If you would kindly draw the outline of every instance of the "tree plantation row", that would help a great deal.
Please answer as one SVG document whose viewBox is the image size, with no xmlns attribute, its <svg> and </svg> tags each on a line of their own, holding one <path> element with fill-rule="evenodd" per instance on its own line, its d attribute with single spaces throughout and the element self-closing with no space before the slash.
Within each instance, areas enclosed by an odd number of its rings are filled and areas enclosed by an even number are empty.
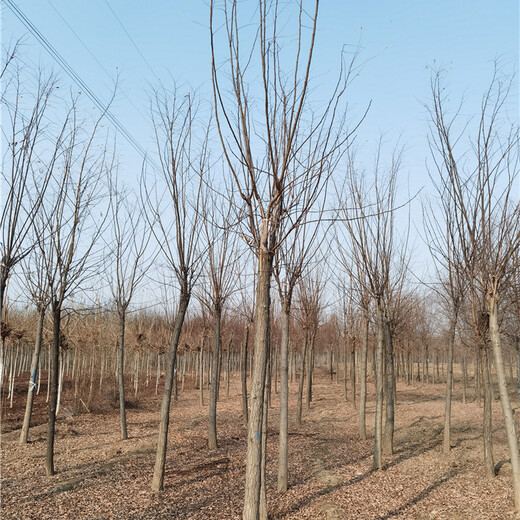
<svg viewBox="0 0 520 520">
<path fill-rule="evenodd" d="M 471 380 L 478 400 L 483 402 L 484 475 L 494 478 L 492 403 L 499 396 L 507 434 L 516 511 L 520 513 L 520 465 L 517 430 L 511 400 L 518 382 L 520 347 L 520 204 L 518 199 L 519 129 L 507 112 L 516 81 L 495 63 L 489 86 L 471 117 L 445 93 L 445 70 L 432 71 L 426 144 L 432 189 L 422 197 L 422 219 L 412 213 L 420 194 L 403 194 L 402 149 L 397 145 L 389 152 L 381 136 L 369 161 L 354 139 L 369 110 L 370 102 L 357 116 L 346 110 L 351 100 L 349 87 L 357 72 L 356 52 L 349 62 L 343 54 L 335 83 L 317 88 L 311 73 L 317 34 L 319 2 L 294 2 L 282 9 L 276 1 L 259 0 L 253 29 L 236 0 L 209 5 L 212 106 L 198 99 L 196 93 L 162 86 L 151 91 L 149 109 L 155 152 L 145 155 L 139 176 L 120 171 L 111 103 L 98 112 L 73 90 L 64 95 L 54 74 L 24 66 L 19 46 L 8 49 L 2 72 L 2 107 L 5 118 L 0 287 L 2 405 L 13 402 L 17 375 L 29 373 L 26 414 L 19 442 L 27 443 L 33 401 L 46 377 L 48 409 L 45 462 L 46 476 L 55 475 L 55 434 L 64 384 L 73 385 L 75 412 L 91 412 L 104 394 L 119 402 L 121 439 L 128 439 L 127 406 L 146 384 L 162 394 L 151 490 L 163 492 L 167 449 L 173 399 L 181 399 L 184 385 L 198 385 L 201 405 L 208 405 L 208 451 L 217 449 L 218 401 L 235 371 L 241 374 L 243 419 L 247 428 L 243 514 L 244 520 L 268 519 L 266 467 L 269 402 L 273 391 L 279 394 L 277 489 L 284 494 L 289 488 L 289 380 L 298 380 L 297 422 L 311 402 L 313 367 L 327 366 L 332 379 L 343 383 L 344 395 L 359 407 L 359 438 L 373 437 L 373 469 L 378 472 L 395 450 L 396 380 L 444 382 L 446 391 L 442 450 L 451 451 L 451 410 L 455 363 L 459 364 L 464 400 Z M 428 275 L 415 271 L 411 232 L 418 227 L 432 266 Z M 367 381 L 375 387 L 374 423 L 366 421 Z"/>
</svg>

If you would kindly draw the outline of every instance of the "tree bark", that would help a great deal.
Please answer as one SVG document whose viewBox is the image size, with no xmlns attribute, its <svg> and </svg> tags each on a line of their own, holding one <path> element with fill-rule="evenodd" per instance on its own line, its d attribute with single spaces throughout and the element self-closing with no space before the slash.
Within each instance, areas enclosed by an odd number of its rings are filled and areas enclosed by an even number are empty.
<svg viewBox="0 0 520 520">
<path fill-rule="evenodd" d="M 395 386 L 394 363 L 393 347 L 392 332 L 390 324 L 385 319 L 384 326 L 384 341 L 383 345 L 385 361 L 386 403 L 385 423 L 383 439 L 383 453 L 390 456 L 393 452 L 393 444 L 395 420 Z"/>
<path fill-rule="evenodd" d="M 374 469 L 382 469 L 383 465 L 382 458 L 382 427 L 383 405 L 383 353 L 384 331 L 383 313 L 379 305 L 377 305 L 376 313 L 377 317 L 377 338 L 375 352 L 375 380 L 376 400 L 374 438 L 374 456 L 373 465 Z"/>
<path fill-rule="evenodd" d="M 308 338 L 308 334 L 306 331 L 305 335 L 303 352 L 302 353 L 301 362 L 300 377 L 298 387 L 297 409 L 296 420 L 297 424 L 300 425 L 302 416 L 303 392 L 305 378 L 306 366 L 306 362 L 309 339 Z"/>
<path fill-rule="evenodd" d="M 451 408 L 452 400 L 453 378 L 453 356 L 457 318 L 457 314 L 455 311 L 450 323 L 448 345 L 447 374 L 445 400 L 445 412 L 443 438 L 443 452 L 448 454 L 451 449 Z"/>
<path fill-rule="evenodd" d="M 513 483 L 515 507 L 517 514 L 520 513 L 520 465 L 518 441 L 515 422 L 511 405 L 505 377 L 501 347 L 499 326 L 498 323 L 498 305 L 496 300 L 488 296 L 489 328 L 490 336 L 494 357 L 500 396 L 506 428 L 506 431 L 510 453 L 513 477 Z"/>
<path fill-rule="evenodd" d="M 120 414 L 121 438 L 123 440 L 127 440 L 128 438 L 126 416 L 125 386 L 124 379 L 124 371 L 125 361 L 124 357 L 125 339 L 125 331 L 126 313 L 123 309 L 119 314 L 120 322 L 120 327 L 118 357 L 118 376 L 119 392 Z"/>
<path fill-rule="evenodd" d="M 39 318 L 36 339 L 30 369 L 30 378 L 25 411 L 23 424 L 22 426 L 19 443 L 25 445 L 28 441 L 28 437 L 34 397 L 37 376 L 41 350 L 43 329 L 46 309 L 45 307 L 41 307 L 39 311 Z"/>
<path fill-rule="evenodd" d="M 492 438 L 492 404 L 493 398 L 491 386 L 489 359 L 488 358 L 487 348 L 484 344 L 480 350 L 481 357 L 482 377 L 484 392 L 483 428 L 484 465 L 485 474 L 488 479 L 492 479 L 495 477 Z"/>
<path fill-rule="evenodd" d="M 214 450 L 218 448 L 217 438 L 216 417 L 218 394 L 219 382 L 220 376 L 219 363 L 221 347 L 221 309 L 217 306 L 214 310 L 214 341 L 212 367 L 209 407 L 209 419 L 208 442 L 209 449 Z"/>
<path fill-rule="evenodd" d="M 247 385 L 247 367 L 248 353 L 249 331 L 249 323 L 246 328 L 246 335 L 243 348 L 242 355 L 241 383 L 242 389 L 242 411 L 244 424 L 247 428 L 248 418 L 248 408 Z"/>
<path fill-rule="evenodd" d="M 50 358 L 50 383 L 49 406 L 49 414 L 47 430 L 47 443 L 45 463 L 46 476 L 52 476 L 55 474 L 54 461 L 54 447 L 55 433 L 56 411 L 58 395 L 59 363 L 60 334 L 61 314 L 61 306 L 53 306 L 53 334 Z"/>
<path fill-rule="evenodd" d="M 260 493 L 262 469 L 261 465 L 263 440 L 262 430 L 266 373 L 269 349 L 269 322 L 270 300 L 270 284 L 272 272 L 273 255 L 264 243 L 258 251 L 258 272 L 256 298 L 255 317 L 254 357 L 253 361 L 250 394 L 250 399 L 247 444 L 246 472 L 243 516 L 243 520 L 258 520 L 260 504 Z M 267 227 L 267 221 L 262 225 Z"/>
<path fill-rule="evenodd" d="M 279 363 L 280 367 L 280 419 L 279 442 L 278 487 L 278 492 L 283 492 L 287 491 L 288 485 L 288 403 L 289 395 L 288 372 L 289 342 L 290 308 L 290 302 L 282 301 L 281 332 L 280 359 Z"/>
<path fill-rule="evenodd" d="M 366 404 L 367 390 L 366 386 L 367 382 L 367 361 L 368 345 L 369 323 L 367 316 L 363 317 L 362 341 L 361 348 L 360 371 L 360 390 L 359 413 L 359 431 L 361 440 L 366 440 Z"/>
<path fill-rule="evenodd" d="M 153 478 L 151 487 L 153 491 L 160 491 L 164 489 L 164 476 L 168 436 L 169 419 L 171 399 L 173 384 L 175 363 L 177 351 L 178 343 L 189 301 L 189 295 L 185 289 L 181 294 L 179 300 L 179 305 L 173 328 L 169 351 L 166 360 L 164 390 L 161 404 L 158 440 Z"/>
<path fill-rule="evenodd" d="M 317 331 L 313 330 L 311 333 L 310 340 L 307 353 L 308 357 L 306 365 L 307 365 L 306 398 L 306 408 L 309 409 L 312 401 L 312 383 L 314 363 L 315 340 Z"/>
</svg>

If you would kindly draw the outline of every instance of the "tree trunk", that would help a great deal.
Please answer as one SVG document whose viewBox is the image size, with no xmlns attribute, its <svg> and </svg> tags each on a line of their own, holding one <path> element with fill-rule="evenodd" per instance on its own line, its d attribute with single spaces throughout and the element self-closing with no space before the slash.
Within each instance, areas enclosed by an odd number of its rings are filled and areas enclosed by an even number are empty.
<svg viewBox="0 0 520 520">
<path fill-rule="evenodd" d="M 348 372 L 347 359 L 347 353 L 349 349 L 348 347 L 349 337 L 347 331 L 346 324 L 344 330 L 344 338 L 343 359 L 344 363 L 343 364 L 343 388 L 345 401 L 349 400 L 348 399 L 348 393 L 347 376 Z"/>
<path fill-rule="evenodd" d="M 445 404 L 444 432 L 443 433 L 443 452 L 448 454 L 451 449 L 451 409 L 452 399 L 453 377 L 453 357 L 457 316 L 457 312 L 455 311 L 450 323 L 448 343 L 447 377 L 446 383 Z"/>
<path fill-rule="evenodd" d="M 288 402 L 289 396 L 288 373 L 290 311 L 290 302 L 284 300 L 282 304 L 281 327 L 280 364 L 280 418 L 279 441 L 278 488 L 279 493 L 287 491 L 288 485 Z"/>
<path fill-rule="evenodd" d="M 481 356 L 482 378 L 484 390 L 483 431 L 484 463 L 485 474 L 488 479 L 492 479 L 495 477 L 493 453 L 492 438 L 492 403 L 493 399 L 491 386 L 490 369 L 487 348 L 484 344 L 480 350 Z"/>
<path fill-rule="evenodd" d="M 266 382 L 266 386 L 264 390 L 264 400 L 262 426 L 262 446 L 261 469 L 260 505 L 259 508 L 259 520 L 268 520 L 267 494 L 266 489 L 266 474 L 267 452 L 267 437 L 268 423 L 269 397 L 268 399 L 271 374 L 272 362 L 268 360 Z"/>
<path fill-rule="evenodd" d="M 258 253 L 258 273 L 256 295 L 255 320 L 254 355 L 252 370 L 248 427 L 246 469 L 243 520 L 258 520 L 260 504 L 260 494 L 262 467 L 261 463 L 263 440 L 262 430 L 266 373 L 269 350 L 270 283 L 271 279 L 273 255 L 263 243 Z M 266 221 L 263 226 L 267 226 Z M 262 234 L 266 231 L 262 230 Z"/>
<path fill-rule="evenodd" d="M 351 398 L 354 409 L 356 404 L 356 365 L 355 346 L 356 342 L 354 337 L 351 341 L 350 360 L 350 368 L 351 390 Z"/>
<path fill-rule="evenodd" d="M 28 441 L 28 436 L 33 403 L 36 386 L 36 381 L 40 357 L 43 330 L 46 308 L 42 307 L 39 311 L 39 318 L 36 339 L 30 369 L 30 378 L 25 411 L 23 424 L 20 436 L 19 444 L 26 444 Z"/>
<path fill-rule="evenodd" d="M 493 350 L 499 390 L 502 407 L 511 459 L 513 478 L 515 509 L 517 513 L 520 513 L 520 465 L 518 441 L 515 422 L 505 378 L 501 347 L 498 320 L 498 305 L 495 299 L 488 297 L 489 326 L 490 338 Z"/>
<path fill-rule="evenodd" d="M 49 406 L 49 414 L 47 432 L 47 443 L 45 464 L 46 476 L 52 476 L 55 474 L 54 463 L 54 447 L 55 433 L 56 411 L 58 395 L 59 363 L 60 334 L 61 314 L 61 307 L 53 305 L 53 334 L 50 358 L 50 383 Z"/>
<path fill-rule="evenodd" d="M 307 332 L 305 332 L 304 347 L 302 353 L 301 362 L 300 377 L 298 387 L 297 410 L 296 421 L 299 426 L 301 424 L 302 410 L 304 381 L 305 381 L 306 362 L 308 346 L 309 341 Z"/>
<path fill-rule="evenodd" d="M 166 358 L 164 390 L 161 405 L 157 448 L 153 478 L 151 486 L 152 490 L 157 492 L 163 490 L 164 486 L 164 474 L 165 468 L 169 421 L 171 398 L 173 385 L 175 362 L 177 351 L 178 343 L 189 301 L 189 295 L 185 289 L 181 294 L 179 300 L 179 305 L 172 332 L 169 351 Z"/>
<path fill-rule="evenodd" d="M 217 306 L 214 310 L 214 342 L 212 367 L 209 408 L 209 419 L 208 442 L 209 449 L 213 450 L 217 449 L 217 439 L 216 416 L 219 381 L 220 372 L 219 367 L 219 363 L 221 347 L 221 309 Z"/>
<path fill-rule="evenodd" d="M 395 383 L 394 366 L 393 343 L 391 325 L 385 319 L 384 328 L 384 342 L 383 346 L 385 359 L 386 404 L 385 423 L 383 441 L 383 453 L 390 456 L 393 452 L 393 443 L 395 420 Z"/>
<path fill-rule="evenodd" d="M 367 381 L 367 361 L 368 345 L 369 323 L 368 319 L 365 315 L 363 319 L 362 341 L 361 348 L 360 371 L 360 391 L 359 414 L 359 431 L 361 440 L 366 440 L 366 407 L 367 387 L 366 389 Z"/>
<path fill-rule="evenodd" d="M 124 371 L 125 361 L 124 357 L 125 337 L 125 330 L 126 314 L 124 310 L 119 313 L 120 323 L 119 322 L 120 327 L 118 357 L 118 378 L 119 392 L 120 414 L 121 440 L 127 440 L 128 438 L 126 416 L 125 388 L 124 379 Z"/>
<path fill-rule="evenodd" d="M 382 427 L 383 405 L 383 360 L 384 327 L 383 314 L 379 304 L 376 309 L 377 319 L 377 337 L 376 346 L 374 354 L 375 360 L 375 381 L 376 397 L 374 439 L 374 456 L 373 465 L 374 469 L 382 469 L 383 465 L 382 458 Z"/>
<path fill-rule="evenodd" d="M 246 328 L 246 335 L 243 348 L 242 355 L 241 383 L 242 391 L 242 412 L 244 424 L 247 428 L 248 418 L 248 409 L 247 386 L 247 368 L 248 352 L 249 330 L 249 323 Z"/>
<path fill-rule="evenodd" d="M 517 338 L 516 351 L 516 386 L 518 399 L 520 400 L 520 338 Z"/>
<path fill-rule="evenodd" d="M 310 409 L 310 405 L 312 401 L 312 385 L 314 362 L 315 340 L 317 331 L 313 330 L 311 334 L 310 341 L 308 349 L 308 357 L 306 365 L 307 365 L 306 405 L 307 409 Z"/>
</svg>

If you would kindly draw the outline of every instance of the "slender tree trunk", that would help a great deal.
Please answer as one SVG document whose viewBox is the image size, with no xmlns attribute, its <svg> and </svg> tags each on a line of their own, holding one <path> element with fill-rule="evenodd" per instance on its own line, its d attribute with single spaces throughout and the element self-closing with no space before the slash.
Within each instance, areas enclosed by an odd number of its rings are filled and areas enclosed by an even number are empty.
<svg viewBox="0 0 520 520">
<path fill-rule="evenodd" d="M 219 363 L 221 347 L 221 310 L 219 306 L 214 309 L 214 342 L 212 367 L 209 408 L 209 419 L 208 442 L 209 449 L 213 450 L 217 449 L 217 439 L 216 416 L 218 393 L 220 371 L 219 370 Z"/>
<path fill-rule="evenodd" d="M 165 377 L 165 381 L 160 413 L 160 418 L 157 449 L 154 469 L 154 473 L 151 487 L 153 491 L 161 491 L 164 487 L 164 475 L 166 459 L 171 398 L 173 385 L 175 362 L 177 351 L 178 343 L 189 301 L 189 295 L 186 290 L 182 290 L 179 300 L 179 305 L 173 328 L 169 351 L 166 358 Z"/>
<path fill-rule="evenodd" d="M 492 432 L 492 404 L 493 398 L 491 386 L 491 378 L 487 347 L 483 345 L 480 350 L 481 356 L 482 378 L 484 389 L 483 432 L 484 458 L 484 464 L 485 474 L 488 479 L 492 479 L 495 477 L 493 453 Z"/>
<path fill-rule="evenodd" d="M 271 282 L 273 255 L 263 243 L 258 253 L 258 272 L 256 297 L 255 318 L 254 358 L 253 362 L 250 395 L 250 402 L 248 426 L 246 468 L 243 520 L 258 520 L 260 504 L 260 493 L 262 470 L 261 466 L 263 439 L 262 430 L 264 403 L 264 397 L 269 348 L 270 280 Z M 264 222 L 262 227 L 266 227 L 268 223 Z M 267 231 L 262 229 L 262 234 Z"/>
<path fill-rule="evenodd" d="M 302 415 L 303 393 L 304 384 L 305 378 L 307 353 L 309 340 L 307 332 L 305 332 L 304 347 L 302 353 L 301 362 L 300 377 L 298 385 L 298 391 L 297 408 L 296 421 L 299 426 L 301 423 Z"/>
<path fill-rule="evenodd" d="M 200 406 L 203 407 L 204 405 L 204 342 L 203 340 L 199 354 L 199 396 Z"/>
<path fill-rule="evenodd" d="M 47 443 L 45 464 L 46 476 L 52 476 L 55 474 L 54 463 L 54 447 L 55 433 L 56 411 L 58 395 L 59 363 L 60 334 L 61 314 L 61 307 L 53 304 L 53 334 L 50 358 L 50 383 L 49 408 L 49 414 L 47 432 Z"/>
<path fill-rule="evenodd" d="M 314 362 L 315 340 L 317 331 L 313 330 L 311 334 L 310 339 L 308 351 L 307 367 L 306 404 L 307 409 L 309 409 L 312 401 L 312 385 Z"/>
<path fill-rule="evenodd" d="M 343 359 L 344 363 L 343 364 L 343 388 L 345 401 L 349 400 L 348 399 L 348 393 L 347 376 L 348 372 L 347 361 L 347 357 L 349 338 L 346 325 L 345 324 L 343 335 L 344 333 L 344 338 Z"/>
<path fill-rule="evenodd" d="M 520 402 L 520 338 L 517 338 L 516 349 L 516 385 L 517 395 Z"/>
<path fill-rule="evenodd" d="M 283 492 L 287 491 L 288 485 L 288 401 L 289 397 L 288 368 L 289 348 L 290 302 L 284 300 L 282 304 L 281 327 L 280 364 L 280 419 L 279 442 L 278 487 L 278 491 Z"/>
<path fill-rule="evenodd" d="M 368 345 L 369 323 L 368 318 L 364 315 L 363 322 L 361 351 L 360 368 L 360 390 L 359 413 L 359 431 L 361 440 L 366 440 L 366 404 L 367 390 L 366 386 L 367 382 L 367 363 Z"/>
<path fill-rule="evenodd" d="M 124 381 L 124 374 L 125 358 L 124 354 L 125 344 L 125 330 L 126 314 L 124 310 L 122 310 L 119 315 L 120 321 L 120 327 L 118 357 L 118 378 L 119 392 L 120 414 L 121 440 L 127 440 L 128 438 L 126 416 L 125 386 Z"/>
<path fill-rule="evenodd" d="M 268 361 L 266 381 L 266 386 L 264 390 L 263 421 L 262 419 L 262 446 L 261 469 L 260 505 L 259 508 L 259 520 L 268 520 L 267 494 L 266 489 L 266 475 L 267 453 L 267 440 L 268 422 L 269 398 L 270 374 L 272 365 L 272 361 Z"/>
<path fill-rule="evenodd" d="M 467 404 L 467 367 L 466 356 L 464 352 L 462 359 L 462 367 L 463 387 L 463 404 Z"/>
<path fill-rule="evenodd" d="M 383 439 L 383 453 L 390 456 L 393 452 L 393 444 L 395 420 L 395 383 L 394 366 L 393 343 L 391 325 L 385 320 L 384 327 L 384 343 L 383 345 L 385 361 L 386 402 L 385 425 Z"/>
<path fill-rule="evenodd" d="M 382 469 L 383 465 L 382 456 L 382 446 L 383 392 L 383 373 L 384 327 L 383 314 L 379 304 L 376 311 L 377 317 L 377 338 L 375 352 L 375 376 L 376 398 L 374 448 L 374 458 L 373 465 L 374 469 Z"/>
<path fill-rule="evenodd" d="M 356 405 L 356 362 L 355 347 L 356 341 L 354 337 L 351 341 L 350 360 L 350 368 L 351 390 L 351 396 L 352 404 L 355 409 Z"/>
<path fill-rule="evenodd" d="M 500 396 L 503 412 L 511 460 L 513 477 L 513 484 L 515 507 L 517 514 L 520 513 L 520 465 L 518 441 L 515 422 L 507 388 L 504 370 L 500 339 L 500 334 L 498 322 L 498 305 L 495 299 L 488 297 L 488 304 L 490 336 L 494 357 Z"/>
<path fill-rule="evenodd" d="M 247 386 L 247 368 L 248 352 L 249 330 L 249 323 L 246 328 L 246 335 L 243 347 L 242 356 L 241 382 L 242 392 L 242 412 L 244 424 L 247 428 L 248 418 L 248 409 Z"/>
<path fill-rule="evenodd" d="M 443 452 L 448 454 L 451 449 L 451 410 L 452 400 L 453 378 L 453 357 L 457 316 L 457 312 L 455 309 L 450 324 L 448 343 L 447 377 L 446 383 L 445 406 L 444 431 L 443 434 Z"/>
<path fill-rule="evenodd" d="M 28 436 L 33 403 L 36 386 L 36 382 L 40 357 L 43 330 L 46 308 L 42 306 L 39 311 L 39 318 L 36 339 L 30 369 L 30 378 L 25 411 L 24 418 L 19 441 L 20 444 L 26 444 L 28 441 Z"/>
</svg>

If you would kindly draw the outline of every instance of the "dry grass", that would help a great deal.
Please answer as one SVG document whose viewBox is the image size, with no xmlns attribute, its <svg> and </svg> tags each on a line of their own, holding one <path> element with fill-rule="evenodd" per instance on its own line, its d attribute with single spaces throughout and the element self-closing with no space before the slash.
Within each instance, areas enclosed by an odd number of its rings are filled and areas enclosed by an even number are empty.
<svg viewBox="0 0 520 520">
<path fill-rule="evenodd" d="M 398 385 L 398 402 L 396 413 L 395 455 L 386 458 L 386 469 L 377 473 L 372 470 L 372 439 L 359 441 L 357 431 L 357 411 L 343 398 L 340 384 L 330 382 L 324 372 L 318 371 L 314 387 L 314 400 L 310 410 L 304 409 L 304 424 L 299 428 L 290 416 L 290 489 L 284 495 L 276 492 L 278 398 L 273 394 L 270 418 L 268 457 L 268 496 L 270 517 L 276 519 L 479 519 L 505 519 L 513 517 L 513 497 L 508 453 L 499 401 L 494 406 L 494 451 L 499 473 L 493 481 L 484 480 L 482 464 L 481 420 L 482 410 L 474 403 L 462 404 L 457 394 L 453 409 L 453 451 L 447 456 L 442 453 L 443 385 Z M 209 452 L 206 445 L 207 408 L 199 407 L 197 390 L 185 389 L 172 407 L 168 457 L 164 493 L 157 494 L 150 491 L 158 420 L 159 399 L 152 395 L 140 395 L 139 406 L 128 411 L 130 440 L 120 441 L 117 409 L 95 414 L 66 414 L 70 408 L 65 394 L 57 429 L 55 464 L 58 472 L 53 478 L 44 477 L 45 423 L 32 428 L 28 446 L 18 446 L 18 430 L 9 431 L 2 436 L 2 519 L 143 519 L 166 518 L 184 519 L 241 518 L 246 438 L 240 415 L 239 380 L 232 382 L 230 398 L 222 395 L 218 410 L 219 450 Z M 17 427 L 23 412 L 23 391 L 12 410 L 4 407 L 4 431 Z M 45 410 L 43 393 L 38 396 L 37 410 Z M 368 425 L 373 421 L 373 403 L 370 399 Z M 290 390 L 294 401 L 295 385 Z"/>
</svg>

